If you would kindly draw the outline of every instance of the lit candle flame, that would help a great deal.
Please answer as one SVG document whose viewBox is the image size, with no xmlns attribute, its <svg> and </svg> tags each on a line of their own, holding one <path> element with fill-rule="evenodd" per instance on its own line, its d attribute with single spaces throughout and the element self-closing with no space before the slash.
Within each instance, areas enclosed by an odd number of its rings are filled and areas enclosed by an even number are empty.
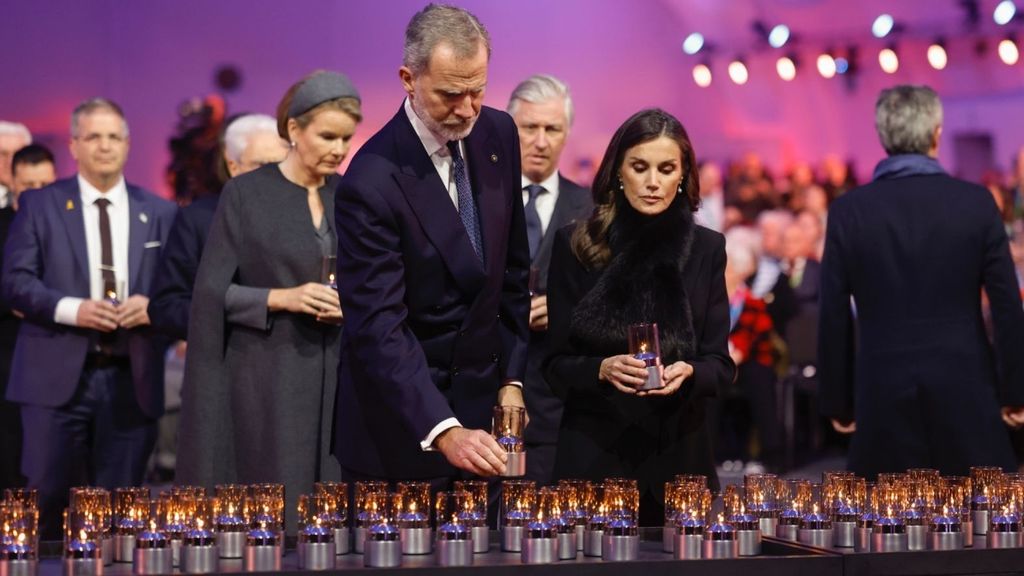
<svg viewBox="0 0 1024 576">
<path fill-rule="evenodd" d="M 812 507 L 812 510 L 813 514 L 817 515 L 819 510 L 818 509 L 818 504 L 816 503 L 814 503 Z"/>
<path fill-rule="evenodd" d="M 719 524 L 723 524 L 724 522 L 724 517 L 722 513 L 719 513 L 718 516 L 718 522 Z"/>
<path fill-rule="evenodd" d="M 24 532 L 20 532 L 18 536 L 18 542 L 19 546 L 24 544 L 26 539 L 26 535 Z"/>
<path fill-rule="evenodd" d="M 203 519 L 199 518 L 196 519 L 197 528 L 199 531 L 203 530 L 204 524 L 204 523 Z"/>
<path fill-rule="evenodd" d="M 409 512 L 415 515 L 417 507 L 416 502 L 416 501 L 411 501 L 409 505 Z"/>
<path fill-rule="evenodd" d="M 80 541 L 83 542 L 87 541 L 88 537 L 86 532 L 84 529 L 80 529 L 79 536 Z"/>
<path fill-rule="evenodd" d="M 156 523 L 154 520 L 150 520 L 150 531 L 152 532 L 156 532 L 157 528 Z"/>
<path fill-rule="evenodd" d="M 229 503 L 228 506 L 228 515 L 230 516 L 234 515 L 235 511 L 233 504 L 234 503 Z"/>
<path fill-rule="evenodd" d="M 943 505 L 943 516 L 948 516 L 949 512 L 948 506 L 947 505 Z"/>
</svg>

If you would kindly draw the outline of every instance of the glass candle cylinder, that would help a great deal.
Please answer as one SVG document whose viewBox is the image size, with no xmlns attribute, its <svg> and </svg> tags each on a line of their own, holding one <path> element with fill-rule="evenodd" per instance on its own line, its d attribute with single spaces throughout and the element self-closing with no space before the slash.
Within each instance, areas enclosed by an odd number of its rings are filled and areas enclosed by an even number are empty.
<svg viewBox="0 0 1024 576">
<path fill-rule="evenodd" d="M 474 553 L 483 553 L 489 551 L 490 541 L 490 530 L 487 524 L 488 498 L 488 486 L 486 481 L 480 480 L 459 480 L 454 483 L 455 491 L 469 494 L 469 498 L 463 501 L 463 507 L 460 513 L 460 520 L 470 527 Z"/>
<path fill-rule="evenodd" d="M 245 504 L 247 490 L 244 485 L 218 485 L 215 489 L 215 528 L 218 550 L 221 558 L 243 558 L 248 526 Z"/>
<path fill-rule="evenodd" d="M 532 517 L 536 498 L 536 486 L 533 481 L 513 480 L 507 480 L 502 482 L 501 511 L 502 550 L 508 552 L 520 552 L 525 527 Z"/>
<path fill-rule="evenodd" d="M 374 521 L 367 529 L 366 540 L 364 544 L 364 564 L 369 567 L 396 567 L 402 564 L 402 545 L 397 520 L 398 512 L 401 508 L 401 499 L 397 494 L 379 493 L 369 493 L 367 497 Z"/>
<path fill-rule="evenodd" d="M 368 528 L 378 520 L 377 514 L 381 505 L 379 499 L 388 493 L 388 484 L 384 481 L 360 481 L 355 483 L 355 493 L 354 540 L 353 548 L 356 553 L 363 553 Z"/>
<path fill-rule="evenodd" d="M 334 532 L 335 548 L 336 555 L 343 555 L 350 552 L 350 530 L 348 522 L 348 485 L 344 482 L 318 482 L 313 485 L 315 494 L 326 497 L 328 501 L 327 518 Z"/>
<path fill-rule="evenodd" d="M 647 377 L 645 383 L 637 389 L 642 390 L 653 390 L 663 388 L 662 375 L 662 368 L 658 327 L 656 323 L 641 323 L 628 326 L 627 333 L 627 338 L 629 349 L 629 354 L 635 358 L 644 362 L 647 370 Z"/>
<path fill-rule="evenodd" d="M 584 534 L 589 512 L 587 497 L 587 489 L 590 483 L 586 480 L 576 479 L 562 479 L 558 484 L 564 517 L 576 526 L 576 547 L 577 551 L 583 550 L 584 542 Z"/>
<path fill-rule="evenodd" d="M 526 471 L 526 459 L 523 436 L 526 422 L 526 413 L 524 408 L 516 406 L 495 406 L 493 410 L 492 427 L 492 435 L 506 453 L 506 468 L 504 476 L 509 477 L 522 477 Z"/>
<path fill-rule="evenodd" d="M 333 502 L 329 496 L 316 494 L 301 494 L 298 499 L 298 509 L 297 552 L 300 568 L 312 570 L 325 570 L 334 567 L 334 560 L 336 555 L 333 524 L 331 517 L 331 509 Z"/>
<path fill-rule="evenodd" d="M 468 492 L 456 490 L 449 492 L 441 492 L 436 495 L 435 506 L 435 515 L 437 562 L 439 566 L 467 566 L 472 564 L 474 552 L 472 528 L 468 521 L 472 521 L 472 516 L 466 513 L 474 508 L 474 496 Z"/>
<path fill-rule="evenodd" d="M 425 482 L 399 482 L 397 486 L 398 505 L 397 520 L 401 534 L 403 554 L 412 555 L 418 555 L 429 554 L 432 550 L 432 541 L 429 521 L 431 508 L 430 485 Z"/>
</svg>

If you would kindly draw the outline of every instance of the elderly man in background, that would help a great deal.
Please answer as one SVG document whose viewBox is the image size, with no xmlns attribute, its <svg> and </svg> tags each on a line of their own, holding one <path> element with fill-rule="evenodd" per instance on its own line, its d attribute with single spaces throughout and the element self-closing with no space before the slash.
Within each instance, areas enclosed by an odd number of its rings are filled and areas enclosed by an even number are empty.
<svg viewBox="0 0 1024 576">
<path fill-rule="evenodd" d="M 998 466 L 1008 471 L 1017 469 L 1006 426 L 1017 427 L 1024 423 L 1024 313 L 1005 231 L 991 194 L 985 188 L 950 177 L 937 161 L 942 124 L 942 106 L 936 93 L 928 87 L 903 85 L 882 91 L 876 103 L 876 128 L 888 157 L 876 165 L 873 181 L 836 199 L 829 212 L 822 276 L 819 346 L 821 409 L 839 432 L 853 433 L 849 456 L 849 470 L 872 479 L 880 472 L 897 472 L 912 468 L 934 468 L 946 475 L 967 475 L 971 466 Z M 986 338 L 981 305 L 982 289 L 990 300 L 994 325 L 994 350 Z"/>
<path fill-rule="evenodd" d="M 4 121 L 0 121 L 0 209 L 13 203 L 10 197 L 10 189 L 12 185 L 12 159 L 15 152 L 32 143 L 32 137 L 30 132 L 24 124 Z"/>
<path fill-rule="evenodd" d="M 547 331 L 548 321 L 546 287 L 554 237 L 556 230 L 589 216 L 594 207 L 590 192 L 565 177 L 558 171 L 559 161 L 572 125 L 574 110 L 568 86 L 557 78 L 547 75 L 535 75 L 524 80 L 513 90 L 507 108 L 518 129 L 522 162 L 522 183 L 525 218 L 531 262 L 531 286 L 530 336 L 524 391 L 525 404 L 531 419 L 525 433 L 526 450 L 529 454 L 526 477 L 544 485 L 549 484 L 552 476 L 557 438 L 562 412 L 562 403 L 551 390 L 543 376 L 541 364 L 547 351 Z"/>
</svg>

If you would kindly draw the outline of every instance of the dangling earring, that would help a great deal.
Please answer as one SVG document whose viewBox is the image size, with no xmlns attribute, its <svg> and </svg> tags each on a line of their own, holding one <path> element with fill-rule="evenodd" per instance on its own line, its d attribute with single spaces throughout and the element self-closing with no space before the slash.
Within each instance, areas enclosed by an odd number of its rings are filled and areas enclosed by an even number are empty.
<svg viewBox="0 0 1024 576">
<path fill-rule="evenodd" d="M 295 141 L 290 141 L 289 143 L 291 148 L 295 148 L 296 144 Z"/>
<path fill-rule="evenodd" d="M 617 187 L 620 192 L 624 192 L 624 186 L 623 182 L 620 177 L 618 178 L 617 179 Z"/>
<path fill-rule="evenodd" d="M 677 188 L 677 194 L 682 195 L 684 194 L 684 189 L 683 180 L 680 180 L 678 185 Z"/>
</svg>

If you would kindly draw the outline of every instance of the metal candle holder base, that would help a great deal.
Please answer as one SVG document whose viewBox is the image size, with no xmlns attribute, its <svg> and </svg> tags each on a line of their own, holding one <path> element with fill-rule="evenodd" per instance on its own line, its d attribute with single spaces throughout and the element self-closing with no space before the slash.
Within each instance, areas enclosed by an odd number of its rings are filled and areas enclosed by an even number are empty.
<svg viewBox="0 0 1024 576">
<path fill-rule="evenodd" d="M 279 545 L 246 545 L 244 551 L 244 569 L 248 572 L 281 571 L 282 547 Z"/>
<path fill-rule="evenodd" d="M 63 562 L 63 576 L 102 576 L 103 572 L 103 562 L 101 558 L 65 558 Z"/>
<path fill-rule="evenodd" d="M 958 550 L 964 547 L 964 532 L 931 532 L 929 535 L 929 549 L 934 550 Z"/>
<path fill-rule="evenodd" d="M 176 567 L 180 566 L 180 550 L 181 550 L 183 541 L 179 538 L 170 540 L 170 545 L 172 560 L 172 566 Z"/>
<path fill-rule="evenodd" d="M 383 568 L 401 566 L 402 562 L 402 545 L 400 540 L 385 540 L 381 541 L 373 540 L 367 540 L 364 546 L 364 566 L 369 567 Z"/>
<path fill-rule="evenodd" d="M 432 550 L 432 530 L 428 527 L 425 528 L 400 528 L 400 539 L 402 543 L 402 553 L 406 555 L 423 555 L 430 554 Z"/>
<path fill-rule="evenodd" d="M 114 562 L 114 544 L 113 537 L 107 533 L 101 540 L 101 558 L 104 566 L 111 566 Z"/>
<path fill-rule="evenodd" d="M 359 554 L 363 554 L 366 538 L 367 528 L 358 526 L 354 528 L 353 552 Z"/>
<path fill-rule="evenodd" d="M 873 532 L 871 527 L 864 527 L 858 526 L 856 529 L 854 547 L 854 551 L 859 553 L 862 552 L 872 552 L 872 547 L 871 549 Z"/>
<path fill-rule="evenodd" d="M 335 565 L 336 548 L 334 542 L 300 542 L 298 545 L 298 554 L 301 561 L 300 568 L 308 570 L 322 570 L 333 569 Z"/>
<path fill-rule="evenodd" d="M 702 557 L 708 559 L 729 559 L 738 557 L 738 540 L 719 540 L 705 539 L 703 542 L 703 552 Z"/>
<path fill-rule="evenodd" d="M 502 529 L 502 551 L 507 552 L 521 552 L 522 548 L 522 541 L 524 532 L 524 528 L 521 526 L 504 526 Z"/>
<path fill-rule="evenodd" d="M 242 558 L 244 554 L 246 535 L 244 532 L 221 532 L 216 534 L 216 541 L 218 550 L 221 558 L 235 559 Z"/>
<path fill-rule="evenodd" d="M 674 553 L 677 530 L 675 526 L 665 525 L 662 530 L 662 551 L 666 553 Z"/>
<path fill-rule="evenodd" d="M 506 471 L 503 477 L 521 477 L 525 475 L 526 471 L 526 452 L 507 452 Z"/>
<path fill-rule="evenodd" d="M 1002 531 L 998 532 L 990 530 L 987 535 L 987 540 L 988 548 L 993 549 L 1017 548 L 1021 547 L 1021 532 L 1013 531 Z"/>
<path fill-rule="evenodd" d="M 488 552 L 490 547 L 490 531 L 488 526 L 475 526 L 470 529 L 471 537 L 473 544 L 473 553 L 476 554 Z"/>
<path fill-rule="evenodd" d="M 577 551 L 582 551 L 584 550 L 586 538 L 585 537 L 586 532 L 586 528 L 585 524 L 577 524 L 575 528 L 576 540 L 576 547 Z"/>
<path fill-rule="evenodd" d="M 762 536 L 775 537 L 776 535 L 778 523 L 778 517 L 773 516 L 759 518 L 759 524 Z"/>
<path fill-rule="evenodd" d="M 35 576 L 38 572 L 38 561 L 27 559 L 2 559 L 0 562 L 0 576 Z"/>
<path fill-rule="evenodd" d="M 172 552 L 170 548 L 135 548 L 134 555 L 133 573 L 141 575 L 166 574 L 170 574 L 173 570 L 172 563 Z"/>
<path fill-rule="evenodd" d="M 181 572 L 191 574 L 205 574 L 218 571 L 219 552 L 216 545 L 202 546 L 193 546 L 183 545 L 181 551 Z"/>
<path fill-rule="evenodd" d="M 695 559 L 701 559 L 702 555 L 703 541 L 703 536 L 700 534 L 677 534 L 674 549 L 674 558 L 678 560 Z"/>
<path fill-rule="evenodd" d="M 542 538 L 523 538 L 521 549 L 521 562 L 524 564 L 544 564 L 553 563 L 558 560 L 558 540 L 554 537 L 546 537 Z"/>
<path fill-rule="evenodd" d="M 833 546 L 837 548 L 855 548 L 857 533 L 857 525 L 855 521 L 839 521 L 833 523 Z"/>
<path fill-rule="evenodd" d="M 639 553 L 639 544 L 640 540 L 638 535 L 617 535 L 605 534 L 602 539 L 602 547 L 601 556 L 603 561 L 632 561 L 637 560 Z"/>
<path fill-rule="evenodd" d="M 929 527 L 925 525 L 908 525 L 906 528 L 908 543 L 908 551 L 919 551 L 926 550 L 928 546 L 928 539 Z"/>
<path fill-rule="evenodd" d="M 798 533 L 798 541 L 803 544 L 821 548 L 826 548 L 831 547 L 834 539 L 833 529 L 829 528 L 825 529 L 800 529 Z"/>
<path fill-rule="evenodd" d="M 637 390 L 644 391 L 657 390 L 664 388 L 665 384 L 662 381 L 662 367 L 659 363 L 655 365 L 646 367 L 647 375 L 646 381 L 643 386 L 637 388 Z"/>
<path fill-rule="evenodd" d="M 973 525 L 973 521 L 969 519 L 969 520 L 962 522 L 962 530 L 964 537 L 964 547 L 973 547 L 974 536 Z"/>
<path fill-rule="evenodd" d="M 871 552 L 902 552 L 908 550 L 907 534 L 905 533 L 872 533 Z"/>
<path fill-rule="evenodd" d="M 116 534 L 113 538 L 113 544 L 114 548 L 113 552 L 114 562 L 123 563 L 129 563 L 133 562 L 133 556 L 135 548 L 135 542 L 136 538 L 134 534 Z"/>
<path fill-rule="evenodd" d="M 971 520 L 973 524 L 973 534 L 978 535 L 984 535 L 988 533 L 990 518 L 990 510 L 973 510 L 971 513 Z"/>
<path fill-rule="evenodd" d="M 451 566 L 469 566 L 473 564 L 474 551 L 472 540 L 445 540 L 441 539 L 436 542 L 436 556 L 438 566 L 446 567 Z"/>
<path fill-rule="evenodd" d="M 596 557 L 602 557 L 602 547 L 604 532 L 603 530 L 585 530 L 584 554 L 585 556 Z"/>
<path fill-rule="evenodd" d="M 559 533 L 557 537 L 558 560 L 576 560 L 578 555 L 577 544 L 577 538 L 575 530 L 569 532 Z"/>
<path fill-rule="evenodd" d="M 349 554 L 351 550 L 350 537 L 350 529 L 347 527 L 334 528 L 335 555 L 342 555 Z"/>
<path fill-rule="evenodd" d="M 762 534 L 759 528 L 754 530 L 736 530 L 736 539 L 738 543 L 738 556 L 757 556 L 761 554 L 762 544 Z"/>
<path fill-rule="evenodd" d="M 781 523 L 777 525 L 775 536 L 780 539 L 791 541 L 798 541 L 799 533 L 799 526 L 795 524 L 783 524 Z"/>
</svg>

